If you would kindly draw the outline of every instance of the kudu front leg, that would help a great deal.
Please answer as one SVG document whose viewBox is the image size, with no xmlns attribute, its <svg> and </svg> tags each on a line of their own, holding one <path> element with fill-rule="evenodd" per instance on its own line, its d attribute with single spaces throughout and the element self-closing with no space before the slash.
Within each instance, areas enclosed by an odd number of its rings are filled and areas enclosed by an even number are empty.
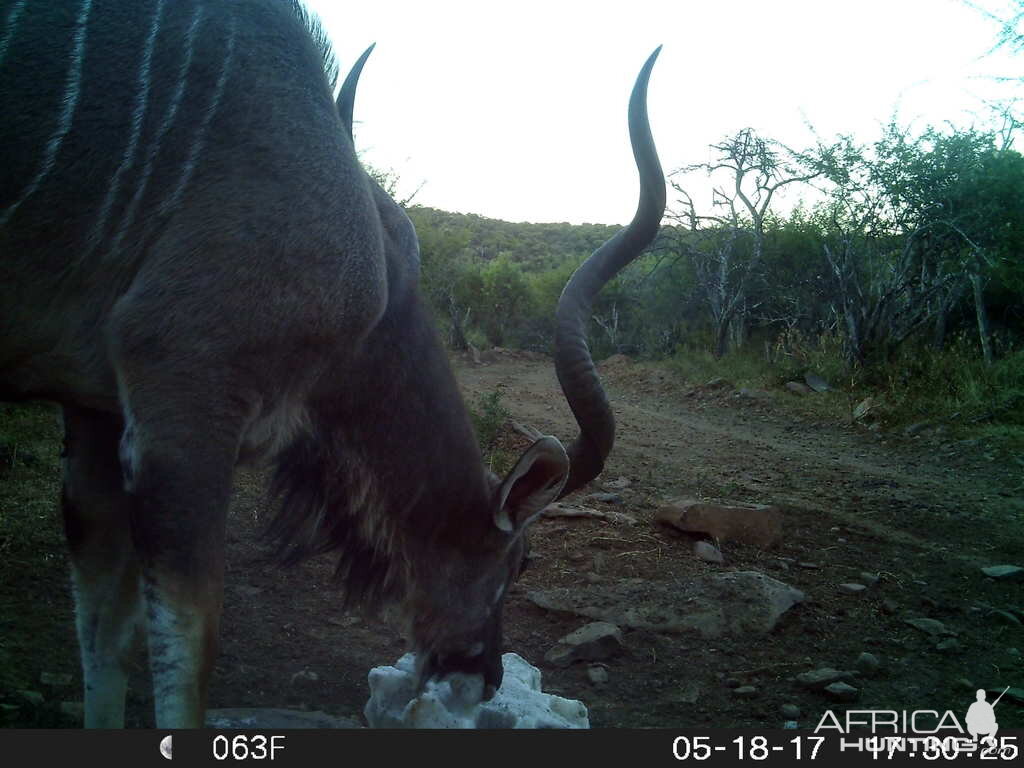
<svg viewBox="0 0 1024 768">
<path fill-rule="evenodd" d="M 136 500 L 132 521 L 132 538 L 140 561 L 157 728 L 197 728 L 203 725 L 209 680 L 215 660 L 223 598 L 225 525 L 238 442 L 238 423 L 230 418 L 230 407 L 209 407 L 209 392 L 201 394 L 178 389 L 172 403 L 157 403 L 134 390 L 126 402 L 127 424 L 120 448 L 126 486 Z"/>
<path fill-rule="evenodd" d="M 126 663 L 142 619 L 140 573 L 131 536 L 130 523 L 134 499 L 124 491 L 117 446 L 123 428 L 118 416 L 66 406 L 63 412 L 65 435 L 63 455 L 63 485 L 61 503 L 70 554 L 72 581 L 76 607 L 76 627 L 79 641 L 84 682 L 85 726 L 91 728 L 121 728 L 124 724 L 124 711 L 128 677 Z"/>
</svg>

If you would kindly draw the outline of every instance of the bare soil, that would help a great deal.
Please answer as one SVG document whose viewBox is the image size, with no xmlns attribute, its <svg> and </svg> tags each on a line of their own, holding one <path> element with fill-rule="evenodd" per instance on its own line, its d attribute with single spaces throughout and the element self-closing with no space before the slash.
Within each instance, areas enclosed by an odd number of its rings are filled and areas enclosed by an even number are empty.
<svg viewBox="0 0 1024 768">
<path fill-rule="evenodd" d="M 810 398 L 842 397 L 834 392 L 799 398 L 783 390 L 737 396 L 731 387 L 687 386 L 661 369 L 618 358 L 601 370 L 618 422 L 618 440 L 602 477 L 579 496 L 602 490 L 602 483 L 625 478 L 620 504 L 586 503 L 638 517 L 635 527 L 581 518 L 540 519 L 531 536 L 535 558 L 507 602 L 506 646 L 542 669 L 545 690 L 586 702 L 593 727 L 781 727 L 783 703 L 801 708 L 800 727 L 814 727 L 827 709 L 950 710 L 964 714 L 978 689 L 1024 684 L 1024 629 L 1011 618 L 1024 616 L 1024 584 L 995 582 L 981 574 L 981 566 L 1023 563 L 1024 497 L 1020 462 L 991 445 L 946 434 L 909 436 L 824 420 Z M 210 692 L 212 707 L 290 707 L 361 718 L 370 667 L 393 662 L 407 647 L 389 621 L 343 614 L 332 579 L 333 559 L 324 557 L 285 571 L 267 565 L 256 538 L 269 512 L 259 473 L 239 474 L 229 527 L 228 576 L 220 656 Z M 57 710 L 59 702 L 80 700 L 81 685 L 66 564 L 56 503 L 59 485 L 55 426 L 47 449 L 28 464 L 14 460 L 0 472 L 5 507 L 0 505 L 0 697 L 6 726 L 74 726 L 75 718 Z M 531 589 L 638 578 L 675 583 L 715 570 L 758 570 L 801 590 L 807 595 L 770 635 L 717 639 L 627 629 L 624 653 L 605 661 L 608 683 L 593 685 L 582 662 L 563 670 L 544 664 L 544 654 L 562 637 L 589 620 L 543 610 L 525 599 Z M 784 510 L 784 540 L 770 551 L 725 542 L 723 565 L 703 563 L 692 554 L 692 542 L 653 523 L 657 506 L 676 497 L 778 505 Z M 568 440 L 576 433 L 548 359 L 506 351 L 484 366 L 456 360 L 458 377 L 469 402 L 498 388 L 513 418 Z M 882 661 L 877 675 L 857 678 L 858 701 L 844 705 L 798 687 L 794 675 L 823 666 L 849 670 L 863 651 Z M 129 725 L 151 726 L 152 706 L 141 648 L 128 702 Z M 956 633 L 957 647 L 937 651 L 938 641 L 904 622 L 911 617 L 937 618 Z M 1001 728 L 1024 726 L 1024 708 L 1006 697 L 996 710 Z M 862 581 L 861 572 L 878 573 L 879 582 L 856 596 L 840 592 L 839 584 Z M 30 504 L 11 491 L 27 474 L 43 483 Z M 17 691 L 41 691 L 48 703 L 27 708 Z M 43 673 L 67 675 L 66 683 L 42 684 Z M 518 437 L 509 429 L 507 448 L 518 450 Z M 736 694 L 739 686 L 754 686 L 753 695 Z"/>
</svg>

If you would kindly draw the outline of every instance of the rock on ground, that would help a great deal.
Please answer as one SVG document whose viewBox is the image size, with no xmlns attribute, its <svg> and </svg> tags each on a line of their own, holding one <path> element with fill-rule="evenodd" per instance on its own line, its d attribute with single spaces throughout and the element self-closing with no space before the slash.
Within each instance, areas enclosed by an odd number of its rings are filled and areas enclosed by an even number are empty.
<svg viewBox="0 0 1024 768">
<path fill-rule="evenodd" d="M 613 624 L 599 621 L 589 623 L 562 638 L 545 656 L 546 662 L 559 667 L 567 667 L 577 660 L 588 660 L 593 661 L 609 658 L 622 650 L 623 640 L 621 630 Z"/>
<path fill-rule="evenodd" d="M 859 697 L 859 690 L 841 681 L 828 685 L 824 690 L 828 697 L 834 700 L 844 702 L 849 702 L 856 701 Z"/>
<path fill-rule="evenodd" d="M 829 667 L 825 667 L 797 675 L 795 679 L 799 685 L 810 690 L 818 691 L 823 690 L 832 684 L 855 678 L 857 673 L 850 671 L 845 671 L 839 670 Z"/>
<path fill-rule="evenodd" d="M 809 372 L 803 377 L 805 382 L 809 388 L 816 392 L 824 392 L 829 390 L 830 386 L 823 378 L 816 374 Z"/>
<path fill-rule="evenodd" d="M 862 652 L 858 657 L 854 665 L 858 671 L 867 676 L 875 675 L 881 667 L 881 663 L 877 656 L 868 652 Z"/>
<path fill-rule="evenodd" d="M 687 533 L 700 533 L 709 535 L 721 542 L 736 541 L 766 548 L 778 542 L 782 534 L 782 513 L 778 506 L 770 505 L 724 505 L 702 502 L 692 499 L 680 499 L 662 506 L 654 516 L 657 522 Z"/>
<path fill-rule="evenodd" d="M 758 572 L 730 572 L 694 578 L 684 584 L 637 579 L 628 579 L 609 584 L 581 585 L 531 591 L 526 595 L 530 601 L 545 609 L 570 613 L 612 623 L 620 627 L 642 628 L 662 632 L 682 632 L 695 631 L 706 638 L 725 636 L 756 636 L 771 632 L 786 611 L 805 597 L 801 591 Z"/>
<path fill-rule="evenodd" d="M 925 633 L 934 637 L 956 635 L 956 632 L 948 628 L 940 621 L 928 618 L 912 618 L 903 620 L 907 624 Z"/>
<path fill-rule="evenodd" d="M 582 702 L 563 698 L 541 692 L 541 672 L 515 653 L 505 653 L 502 658 L 504 673 L 502 685 L 490 701 L 480 702 L 484 681 L 477 675 L 454 674 L 440 681 L 429 681 L 418 697 L 415 692 L 415 655 L 408 652 L 392 666 L 375 667 L 369 674 L 370 698 L 363 711 L 372 728 L 447 728 L 470 729 L 505 728 L 589 728 L 588 712 Z"/>
<path fill-rule="evenodd" d="M 788 720 L 796 720 L 801 716 L 802 712 L 799 706 L 792 704 L 783 704 L 780 710 L 783 716 Z"/>
<path fill-rule="evenodd" d="M 724 557 L 719 549 L 713 545 L 705 541 L 696 541 L 693 548 L 694 553 L 700 560 L 715 564 L 720 564 L 724 563 Z"/>
<path fill-rule="evenodd" d="M 986 567 L 981 569 L 984 574 L 990 578 L 1003 581 L 1024 581 L 1024 568 L 1013 565 L 998 565 Z"/>
<path fill-rule="evenodd" d="M 865 585 L 857 583 L 844 583 L 839 585 L 839 589 L 842 593 L 853 595 L 863 593 L 867 588 Z"/>
</svg>

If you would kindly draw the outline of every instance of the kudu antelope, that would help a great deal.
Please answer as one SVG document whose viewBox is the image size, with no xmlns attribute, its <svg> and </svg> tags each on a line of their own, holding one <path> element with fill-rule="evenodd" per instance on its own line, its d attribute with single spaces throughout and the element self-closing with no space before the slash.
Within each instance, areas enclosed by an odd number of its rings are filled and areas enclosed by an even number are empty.
<svg viewBox="0 0 1024 768">
<path fill-rule="evenodd" d="M 538 436 L 504 480 L 486 471 L 443 347 L 418 291 L 418 240 L 407 216 L 360 167 L 351 139 L 352 107 L 361 58 L 334 101 L 332 60 L 323 35 L 297 4 L 285 0 L 7 0 L 0 11 L 0 135 L 4 154 L 0 211 L 0 397 L 49 399 L 62 406 L 65 434 L 62 506 L 70 554 L 83 670 L 86 726 L 122 727 L 127 678 L 124 660 L 137 627 L 146 629 L 158 727 L 198 727 L 203 718 L 222 605 L 226 516 L 235 466 L 242 460 L 271 459 L 281 508 L 269 531 L 284 561 L 337 550 L 346 601 L 371 607 L 393 600 L 405 609 L 423 680 L 455 671 L 482 673 L 491 689 L 501 684 L 501 620 L 505 593 L 523 565 L 526 527 L 547 504 L 596 477 L 613 443 L 614 423 L 584 338 L 591 300 L 607 280 L 651 243 L 664 210 L 665 186 L 646 116 L 646 88 L 655 53 L 639 75 L 629 105 L 629 129 L 641 180 L 640 203 L 633 222 L 600 248 L 571 278 L 557 308 L 557 372 L 582 432 L 566 451 L 555 437 Z"/>
</svg>

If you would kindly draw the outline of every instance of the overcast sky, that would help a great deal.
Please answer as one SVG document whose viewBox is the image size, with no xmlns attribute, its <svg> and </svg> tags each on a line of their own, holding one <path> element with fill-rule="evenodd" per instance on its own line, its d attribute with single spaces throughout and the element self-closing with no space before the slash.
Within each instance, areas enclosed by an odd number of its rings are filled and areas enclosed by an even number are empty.
<svg viewBox="0 0 1024 768">
<path fill-rule="evenodd" d="M 659 43 L 664 47 L 650 81 L 649 106 L 652 128 L 665 171 L 710 159 L 708 145 L 747 126 L 795 147 L 811 143 L 808 121 L 825 138 L 841 131 L 869 141 L 894 112 L 916 126 L 952 121 L 967 126 L 995 87 L 984 75 L 1020 74 L 1021 62 L 1001 53 L 985 58 L 996 37 L 996 26 L 957 0 L 654 0 L 510 2 L 435 0 L 350 3 L 333 0 L 305 0 L 320 16 L 334 44 L 343 74 L 368 44 L 378 43 L 361 77 L 355 109 L 357 147 L 369 164 L 398 172 L 404 195 L 423 183 L 415 203 L 513 221 L 626 223 L 635 211 L 637 184 L 626 129 L 626 107 L 633 80 L 647 56 Z"/>
</svg>

